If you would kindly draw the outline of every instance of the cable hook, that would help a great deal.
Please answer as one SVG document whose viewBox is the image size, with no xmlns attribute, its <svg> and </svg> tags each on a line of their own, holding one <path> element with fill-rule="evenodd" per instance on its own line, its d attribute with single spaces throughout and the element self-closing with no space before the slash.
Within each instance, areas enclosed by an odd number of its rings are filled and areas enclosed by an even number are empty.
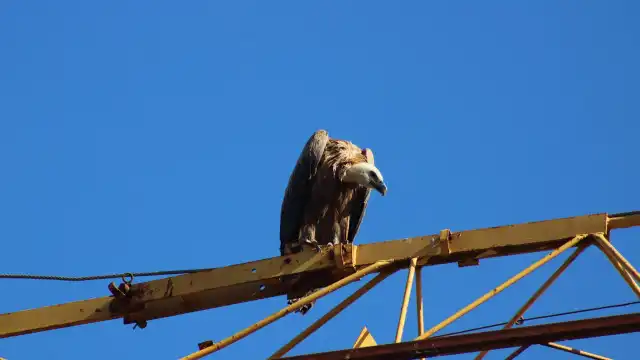
<svg viewBox="0 0 640 360">
<path fill-rule="evenodd" d="M 132 273 L 128 272 L 126 273 L 124 273 L 121 278 L 124 283 L 130 286 L 134 279 L 134 275 Z M 127 277 L 129 278 L 127 281 Z"/>
</svg>

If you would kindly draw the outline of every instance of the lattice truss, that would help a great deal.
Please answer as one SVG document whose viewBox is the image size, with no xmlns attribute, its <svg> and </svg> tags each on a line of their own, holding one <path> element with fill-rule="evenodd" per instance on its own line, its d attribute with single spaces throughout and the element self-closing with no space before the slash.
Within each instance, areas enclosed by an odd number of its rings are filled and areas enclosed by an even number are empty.
<svg viewBox="0 0 640 360">
<path fill-rule="evenodd" d="M 609 358 L 557 343 L 559 341 L 618 334 L 640 331 L 640 313 L 612 316 L 513 328 L 535 302 L 586 249 L 593 247 L 602 252 L 640 300 L 640 274 L 610 241 L 610 230 L 640 226 L 640 212 L 611 215 L 598 214 L 458 232 L 445 229 L 438 234 L 360 245 L 346 245 L 272 258 L 134 284 L 132 278 L 126 279 L 119 285 L 109 284 L 110 296 L 0 315 L 0 338 L 26 334 L 65 327 L 122 318 L 125 324 L 134 324 L 144 328 L 150 320 L 282 295 L 290 291 L 287 279 L 302 275 L 311 279 L 308 289 L 322 287 L 309 295 L 219 342 L 204 341 L 199 344 L 199 350 L 182 358 L 186 360 L 199 359 L 222 349 L 310 303 L 369 274 L 377 275 L 271 355 L 269 359 L 414 359 L 477 352 L 475 359 L 483 359 L 489 350 L 509 348 L 516 349 L 506 359 L 513 359 L 531 346 L 539 345 L 594 359 Z M 454 263 L 464 266 L 477 265 L 480 259 L 536 252 L 549 251 L 545 256 L 431 328 L 425 331 L 423 318 L 421 269 L 425 266 Z M 408 272 L 394 343 L 378 345 L 365 326 L 351 349 L 288 357 L 283 357 L 299 343 L 389 276 L 406 268 Z M 572 253 L 508 321 L 502 330 L 433 337 L 436 333 L 564 252 L 572 249 Z M 419 335 L 411 341 L 401 341 L 414 281 Z"/>
</svg>

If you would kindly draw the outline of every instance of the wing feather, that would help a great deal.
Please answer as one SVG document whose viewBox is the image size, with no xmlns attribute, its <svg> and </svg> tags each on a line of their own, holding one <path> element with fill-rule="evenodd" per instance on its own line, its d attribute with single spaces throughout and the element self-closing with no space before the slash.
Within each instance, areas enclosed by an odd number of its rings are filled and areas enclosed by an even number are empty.
<svg viewBox="0 0 640 360">
<path fill-rule="evenodd" d="M 302 225 L 305 207 L 310 198 L 311 194 L 313 180 L 316 175 L 318 166 L 322 158 L 327 143 L 329 139 L 328 132 L 324 130 L 317 130 L 308 140 L 303 149 L 291 174 L 284 196 L 281 209 L 280 229 L 281 255 L 284 255 L 284 245 L 297 241 L 299 230 Z"/>
<path fill-rule="evenodd" d="M 369 197 L 370 197 L 371 189 L 363 187 L 359 187 L 356 191 L 352 199 L 352 209 L 350 214 L 348 235 L 347 239 L 349 243 L 353 243 L 365 214 L 366 209 Z M 372 150 L 367 148 L 363 150 L 363 153 L 366 157 L 368 163 L 374 164 L 374 158 Z"/>
</svg>

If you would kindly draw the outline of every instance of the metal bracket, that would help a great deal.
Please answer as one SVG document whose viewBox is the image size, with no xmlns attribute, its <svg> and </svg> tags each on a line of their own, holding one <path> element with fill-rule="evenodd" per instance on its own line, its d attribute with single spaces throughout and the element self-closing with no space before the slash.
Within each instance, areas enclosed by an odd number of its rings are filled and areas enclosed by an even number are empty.
<svg viewBox="0 0 640 360">
<path fill-rule="evenodd" d="M 439 238 L 437 242 L 437 243 L 440 247 L 440 255 L 442 256 L 446 256 L 450 254 L 451 252 L 450 247 L 451 233 L 450 229 L 444 229 L 440 231 Z"/>
<path fill-rule="evenodd" d="M 214 345 L 213 341 L 211 340 L 207 340 L 200 343 L 198 343 L 198 346 L 199 350 L 202 350 L 206 348 Z"/>
<path fill-rule="evenodd" d="M 122 283 L 117 287 L 113 281 L 108 285 L 108 289 L 115 298 L 110 304 L 110 311 L 116 313 L 120 313 L 125 312 L 129 305 L 131 301 L 132 295 L 131 288 L 131 284 L 133 281 L 133 275 L 129 273 L 122 276 Z"/>
<path fill-rule="evenodd" d="M 350 270 L 355 270 L 357 246 L 352 244 L 342 244 L 333 246 L 333 253 L 337 268 L 341 270 L 349 269 Z"/>
<path fill-rule="evenodd" d="M 123 323 L 128 324 L 129 322 L 126 314 L 136 310 L 139 306 L 135 301 L 134 297 L 136 292 L 133 288 L 132 284 L 134 277 L 132 273 L 126 273 L 122 278 L 122 283 L 117 287 L 113 281 L 108 285 L 108 289 L 114 297 L 109 306 L 110 311 L 113 313 L 125 314 Z M 146 320 L 135 320 L 134 330 L 137 326 L 142 329 L 146 328 L 147 324 Z"/>
</svg>

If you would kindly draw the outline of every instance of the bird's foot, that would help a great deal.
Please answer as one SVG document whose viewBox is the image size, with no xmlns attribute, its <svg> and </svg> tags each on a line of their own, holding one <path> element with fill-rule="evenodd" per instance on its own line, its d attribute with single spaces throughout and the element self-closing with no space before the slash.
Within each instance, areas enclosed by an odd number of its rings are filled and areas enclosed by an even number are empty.
<svg viewBox="0 0 640 360">
<path fill-rule="evenodd" d="M 302 306 L 294 311 L 296 313 L 300 313 L 301 315 L 305 315 L 313 306 L 315 304 L 315 300 Z M 294 303 L 299 301 L 302 298 L 297 298 L 293 299 L 289 299 L 288 301 L 288 305 L 294 304 Z M 303 297 L 307 297 L 314 292 L 318 290 L 317 289 L 313 289 L 306 293 Z"/>
<path fill-rule="evenodd" d="M 321 247 L 317 241 L 316 240 L 304 239 L 302 240 L 303 244 L 305 244 L 311 247 L 315 252 L 319 252 L 321 251 Z"/>
</svg>

